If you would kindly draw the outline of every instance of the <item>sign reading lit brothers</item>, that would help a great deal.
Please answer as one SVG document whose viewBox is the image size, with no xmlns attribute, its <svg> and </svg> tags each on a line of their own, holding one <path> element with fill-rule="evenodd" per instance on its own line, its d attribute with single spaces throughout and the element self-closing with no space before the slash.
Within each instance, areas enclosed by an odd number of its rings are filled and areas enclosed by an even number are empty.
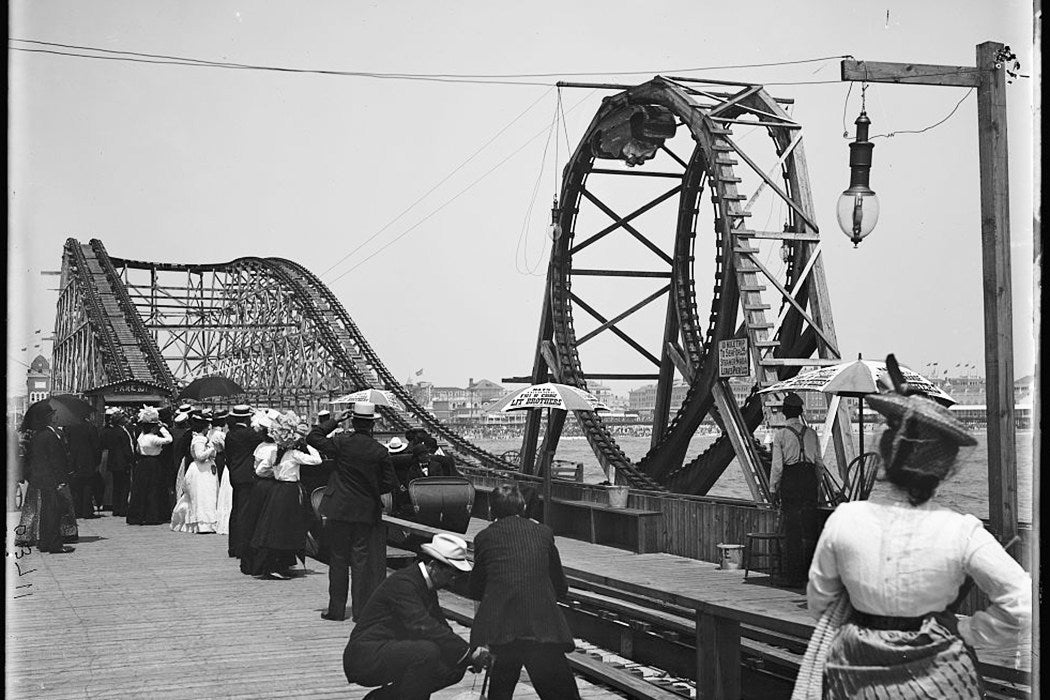
<svg viewBox="0 0 1050 700">
<path fill-rule="evenodd" d="M 720 340 L 718 349 L 719 371 L 719 378 L 733 377 L 749 376 L 751 372 L 749 363 L 747 339 L 731 339 L 729 340 Z"/>
</svg>

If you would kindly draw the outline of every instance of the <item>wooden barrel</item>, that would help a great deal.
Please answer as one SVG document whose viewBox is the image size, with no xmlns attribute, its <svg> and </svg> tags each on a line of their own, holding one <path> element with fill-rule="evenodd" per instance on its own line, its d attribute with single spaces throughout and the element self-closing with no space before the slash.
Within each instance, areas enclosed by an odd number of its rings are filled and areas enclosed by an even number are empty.
<svg viewBox="0 0 1050 700">
<path fill-rule="evenodd" d="M 475 493 L 474 488 L 470 481 L 464 477 L 435 476 L 415 479 L 408 484 L 409 495 L 415 512 L 415 520 L 419 523 L 457 533 L 465 533 L 468 527 Z"/>
</svg>

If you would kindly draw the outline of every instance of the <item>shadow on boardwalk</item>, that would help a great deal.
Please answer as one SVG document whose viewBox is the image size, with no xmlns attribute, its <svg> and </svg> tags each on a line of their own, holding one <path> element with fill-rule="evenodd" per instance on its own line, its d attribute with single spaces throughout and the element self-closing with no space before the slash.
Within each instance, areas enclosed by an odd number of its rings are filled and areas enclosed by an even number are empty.
<svg viewBox="0 0 1050 700">
<path fill-rule="evenodd" d="M 343 674 L 341 656 L 353 624 L 324 622 L 318 618 L 327 601 L 327 567 L 309 559 L 306 568 L 315 573 L 288 581 L 261 580 L 240 575 L 236 560 L 228 558 L 224 535 L 193 535 L 172 533 L 167 526 L 129 526 L 114 516 L 80 522 L 81 541 L 73 554 L 47 555 L 34 550 L 22 558 L 12 543 L 19 513 L 7 513 L 6 686 L 7 698 L 362 698 L 370 689 L 349 685 Z M 435 700 L 445 700 L 472 686 L 476 677 L 468 672 L 459 685 L 434 695 Z M 581 695 L 586 698 L 623 697 L 580 680 Z M 536 698 L 531 686 L 520 685 L 516 698 Z M 465 637 L 467 629 L 453 625 Z"/>
</svg>

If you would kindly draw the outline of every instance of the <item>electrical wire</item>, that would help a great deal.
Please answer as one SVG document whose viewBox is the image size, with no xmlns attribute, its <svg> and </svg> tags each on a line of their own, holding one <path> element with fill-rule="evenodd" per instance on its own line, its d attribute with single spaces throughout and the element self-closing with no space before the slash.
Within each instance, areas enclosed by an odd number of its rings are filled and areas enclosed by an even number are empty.
<svg viewBox="0 0 1050 700">
<path fill-rule="evenodd" d="M 550 129 L 549 125 L 528 139 L 520 146 L 452 197 L 425 216 L 420 220 L 346 271 L 330 281 L 333 283 L 350 273 L 392 245 L 427 221 L 474 187 L 489 175 L 523 150 Z M 581 105 L 595 91 L 592 91 L 578 101 L 568 112 L 571 112 Z"/>
<path fill-rule="evenodd" d="M 175 65 L 197 65 L 217 68 L 240 69 L 378 78 L 414 80 L 463 81 L 491 81 L 531 78 L 613 76 L 625 75 L 652 75 L 656 74 L 787 66 L 851 58 L 851 55 L 838 55 L 774 62 L 734 64 L 653 70 L 574 72 L 494 74 L 425 73 L 404 73 L 357 71 L 342 71 L 322 69 L 301 69 L 266 65 L 216 61 L 180 56 L 108 49 L 84 45 L 69 44 L 29 39 L 9 38 L 9 42 L 16 42 L 80 52 L 89 51 L 108 55 L 113 60 L 122 60 L 134 62 L 171 62 Z M 104 58 L 87 54 L 58 52 L 50 50 L 30 49 L 8 46 L 11 50 L 88 58 Z M 143 61 L 137 59 L 155 59 Z"/>
<path fill-rule="evenodd" d="M 542 252 L 535 266 L 530 265 L 528 261 L 528 232 L 532 217 L 536 200 L 543 177 L 546 159 L 552 133 L 557 137 L 557 109 L 556 118 L 551 123 L 543 149 L 539 171 L 535 180 L 530 199 L 522 224 L 517 243 L 515 254 L 515 268 L 518 273 L 524 275 L 533 275 L 542 262 Z"/>
<path fill-rule="evenodd" d="M 965 100 L 974 92 L 975 88 L 970 88 L 967 92 L 958 102 L 951 111 L 944 118 L 937 122 L 921 129 L 915 130 L 897 130 L 884 134 L 873 135 L 868 139 L 883 138 L 891 138 L 899 134 L 920 134 L 929 131 L 946 122 L 954 115 Z"/>
<path fill-rule="evenodd" d="M 389 228 L 444 183 L 468 164 L 483 151 L 545 98 L 554 88 L 550 87 L 541 95 L 504 126 L 462 162 L 409 205 L 385 225 L 332 265 L 321 274 L 322 278 L 363 247 Z"/>
</svg>

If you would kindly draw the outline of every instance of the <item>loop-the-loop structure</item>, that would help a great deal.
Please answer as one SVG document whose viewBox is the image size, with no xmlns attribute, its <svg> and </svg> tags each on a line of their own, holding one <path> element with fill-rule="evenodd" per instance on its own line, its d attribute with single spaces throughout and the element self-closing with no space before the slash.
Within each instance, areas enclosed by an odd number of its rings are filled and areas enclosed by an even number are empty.
<svg viewBox="0 0 1050 700">
<path fill-rule="evenodd" d="M 553 245 L 531 381 L 558 381 L 586 388 L 588 380 L 652 380 L 655 397 L 651 448 L 641 459 L 628 459 L 597 413 L 577 412 L 577 420 L 602 466 L 635 487 L 704 494 L 734 459 L 742 466 L 755 501 L 768 500 L 767 475 L 753 434 L 773 400 L 754 391 L 796 373 L 801 367 L 833 362 L 839 355 L 820 255 L 820 240 L 806 173 L 800 127 L 783 107 L 791 101 L 773 98 L 759 85 L 658 77 L 605 99 L 564 170 L 558 235 Z M 338 299 L 319 278 L 294 261 L 246 256 L 226 263 L 186 264 L 111 258 L 101 242 L 68 240 L 64 248 L 53 361 L 53 391 L 88 395 L 171 399 L 190 378 L 219 373 L 246 387 L 248 401 L 311 414 L 336 395 L 368 387 L 391 390 L 407 411 L 383 413 L 391 430 L 423 425 L 469 463 L 482 468 L 536 470 L 537 454 L 552 457 L 560 426 L 548 425 L 542 446 L 540 416 L 528 418 L 519 465 L 512 465 L 467 440 L 425 410 L 384 365 Z M 733 341 L 737 371 L 742 361 L 753 390 L 737 399 L 720 369 L 719 352 L 730 352 L 724 341 Z M 852 457 L 852 444 L 840 427 L 841 411 L 833 411 L 829 426 L 842 469 Z M 708 448 L 693 453 L 689 443 L 706 417 L 712 416 L 722 433 Z M 773 202 L 768 218 L 783 216 L 774 227 L 753 226 L 761 197 Z M 754 130 L 769 135 L 764 149 L 743 142 Z M 696 303 L 706 283 L 714 290 L 707 308 Z M 643 372 L 608 364 L 641 362 Z M 609 343 L 632 354 L 623 361 Z"/>
</svg>

